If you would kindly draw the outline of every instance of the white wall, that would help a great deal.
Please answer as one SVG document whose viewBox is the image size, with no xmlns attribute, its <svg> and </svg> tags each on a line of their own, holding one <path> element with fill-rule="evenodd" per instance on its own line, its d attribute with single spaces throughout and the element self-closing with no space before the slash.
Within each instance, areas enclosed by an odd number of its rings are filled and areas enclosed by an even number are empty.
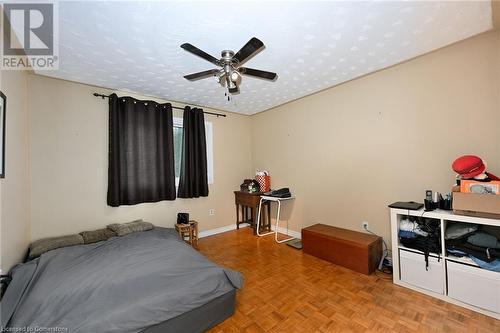
<svg viewBox="0 0 500 333">
<path fill-rule="evenodd" d="M 450 192 L 455 175 L 451 168 L 452 161 L 462 154 L 476 154 L 487 160 L 491 171 L 500 174 L 500 31 L 480 35 L 398 65 L 258 114 L 253 117 L 253 167 L 270 170 L 272 187 L 289 186 L 297 197 L 289 214 L 291 228 L 298 231 L 302 228 L 319 222 L 360 231 L 362 221 L 368 221 L 372 230 L 390 240 L 389 204 L 396 201 L 423 201 L 425 189 L 430 189 L 444 193 Z"/>
<path fill-rule="evenodd" d="M 1 237 L 0 246 L 1 268 L 3 272 L 7 272 L 13 264 L 21 261 L 29 243 L 30 224 L 29 217 L 29 205 L 30 197 L 29 193 L 28 142 L 28 106 L 27 75 L 26 71 L 3 71 L 1 77 L 1 89 L 7 98 L 6 123 L 6 177 L 0 180 L 1 192 Z"/>
<path fill-rule="evenodd" d="M 106 205 L 108 154 L 108 101 L 92 96 L 95 91 L 110 93 L 110 91 L 76 83 L 34 75 L 29 75 L 30 153 L 32 178 L 31 187 L 31 240 L 51 236 L 67 234 L 103 227 L 111 222 L 125 222 L 141 218 L 160 226 L 173 226 L 178 212 L 189 212 L 192 218 L 199 221 L 200 230 L 211 229 L 235 223 L 234 190 L 238 189 L 240 183 L 251 174 L 251 121 L 249 116 L 230 114 L 225 118 L 207 115 L 206 120 L 213 122 L 214 150 L 214 184 L 210 185 L 208 198 L 182 199 L 114 208 Z M 215 208 L 216 216 L 208 216 L 211 208 Z M 119 96 L 131 94 L 118 91 Z M 139 98 L 152 99 L 144 96 L 134 96 Z M 176 111 L 177 116 L 181 116 L 180 111 Z"/>
</svg>

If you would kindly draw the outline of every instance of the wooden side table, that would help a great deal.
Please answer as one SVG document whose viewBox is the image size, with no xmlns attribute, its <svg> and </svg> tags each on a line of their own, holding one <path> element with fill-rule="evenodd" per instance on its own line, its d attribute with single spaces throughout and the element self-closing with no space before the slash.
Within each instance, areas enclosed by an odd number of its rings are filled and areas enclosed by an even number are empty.
<svg viewBox="0 0 500 333">
<path fill-rule="evenodd" d="M 257 225 L 257 212 L 259 205 L 261 196 L 264 192 L 257 192 L 253 193 L 241 191 L 234 191 L 235 196 L 236 214 L 236 219 L 237 229 L 239 229 L 239 225 L 243 223 L 249 223 L 253 228 L 253 234 L 256 235 L 257 233 L 256 229 Z M 270 203 L 268 202 L 262 204 L 267 206 L 267 218 L 262 218 L 261 226 L 263 230 L 271 231 Z M 266 210 L 262 210 L 262 217 L 264 217 L 264 213 Z M 241 207 L 241 221 L 240 218 L 240 205 Z"/>
<path fill-rule="evenodd" d="M 175 229 L 179 234 L 179 235 L 185 242 L 189 244 L 193 247 L 197 249 L 198 247 L 198 222 L 193 220 L 192 220 L 187 224 L 177 224 L 175 225 Z"/>
</svg>

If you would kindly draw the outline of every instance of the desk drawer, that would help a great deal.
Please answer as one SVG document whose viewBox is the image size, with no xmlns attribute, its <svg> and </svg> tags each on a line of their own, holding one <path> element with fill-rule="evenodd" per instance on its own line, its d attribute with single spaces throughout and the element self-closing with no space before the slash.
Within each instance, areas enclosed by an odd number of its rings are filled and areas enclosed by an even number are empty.
<svg viewBox="0 0 500 333">
<path fill-rule="evenodd" d="M 237 194 L 236 196 L 235 194 L 235 203 L 241 205 L 251 207 L 257 207 L 259 203 L 260 199 L 260 195 L 241 194 Z"/>
</svg>

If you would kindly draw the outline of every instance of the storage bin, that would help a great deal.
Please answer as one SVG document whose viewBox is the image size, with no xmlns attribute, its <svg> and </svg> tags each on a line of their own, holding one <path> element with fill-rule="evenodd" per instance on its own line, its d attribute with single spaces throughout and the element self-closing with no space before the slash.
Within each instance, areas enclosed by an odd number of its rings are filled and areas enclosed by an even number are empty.
<svg viewBox="0 0 500 333">
<path fill-rule="evenodd" d="M 487 310 L 500 313 L 500 273 L 479 268 L 468 265 L 447 260 L 448 296 L 465 303 Z"/>
<path fill-rule="evenodd" d="M 436 257 L 431 254 L 428 258 L 428 266 L 426 270 L 425 254 L 417 253 L 401 249 L 399 250 L 400 270 L 401 274 L 400 279 L 408 284 L 440 294 L 444 294 L 443 275 L 443 260 Z"/>
<path fill-rule="evenodd" d="M 315 224 L 301 230 L 303 248 L 303 252 L 331 262 L 334 264 L 346 267 L 360 273 L 366 274 L 370 274 L 376 270 L 382 256 L 382 238 L 371 234 L 363 233 L 322 224 Z"/>
</svg>

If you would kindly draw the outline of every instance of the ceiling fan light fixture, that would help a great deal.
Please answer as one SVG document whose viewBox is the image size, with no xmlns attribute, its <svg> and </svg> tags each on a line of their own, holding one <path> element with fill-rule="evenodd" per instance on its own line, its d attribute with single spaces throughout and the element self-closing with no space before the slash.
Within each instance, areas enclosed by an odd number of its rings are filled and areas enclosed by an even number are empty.
<svg viewBox="0 0 500 333">
<path fill-rule="evenodd" d="M 233 94 L 238 93 L 239 90 L 237 86 L 235 84 L 233 87 L 229 87 L 228 89 L 229 93 Z"/>
<path fill-rule="evenodd" d="M 239 89 L 237 84 L 231 80 L 230 76 L 229 75 L 226 79 L 227 87 L 228 91 L 230 94 L 234 94 L 239 92 Z"/>
<path fill-rule="evenodd" d="M 216 81 L 217 82 L 223 85 L 225 80 L 224 81 L 225 71 L 223 70 L 221 70 L 214 76 Z"/>
<path fill-rule="evenodd" d="M 222 68 L 214 69 L 195 73 L 183 76 L 186 79 L 192 81 L 205 78 L 210 76 L 214 76 L 216 81 L 223 86 L 227 88 L 229 93 L 234 94 L 239 93 L 239 86 L 242 79 L 242 75 L 246 75 L 271 81 L 275 80 L 278 74 L 274 73 L 250 68 L 239 67 L 245 62 L 263 49 L 264 43 L 254 36 L 236 53 L 230 50 L 223 50 L 221 53 L 221 58 L 217 59 L 209 54 L 188 43 L 180 45 L 184 50 L 202 58 Z"/>
<path fill-rule="evenodd" d="M 234 72 L 233 70 L 230 76 L 231 81 L 235 83 L 239 82 L 240 78 L 241 80 L 241 76 L 240 73 L 238 71 L 234 70 Z"/>
</svg>

